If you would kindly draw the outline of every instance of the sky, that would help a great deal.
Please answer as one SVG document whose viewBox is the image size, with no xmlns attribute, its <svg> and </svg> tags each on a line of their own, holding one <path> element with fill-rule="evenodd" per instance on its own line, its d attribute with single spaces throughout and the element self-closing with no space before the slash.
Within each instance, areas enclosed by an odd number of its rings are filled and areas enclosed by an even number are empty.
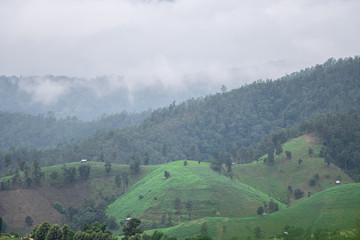
<svg viewBox="0 0 360 240">
<path fill-rule="evenodd" d="M 225 85 L 231 88 L 260 79 L 275 79 L 290 73 L 325 62 L 329 58 L 336 58 L 352 57 L 360 54 L 360 0 L 271 0 L 176 0 L 170 1 L 142 0 L 0 0 L 0 75 L 43 76 L 48 74 L 91 79 L 101 76 L 112 76 L 111 79 L 122 79 L 116 84 L 124 84 L 131 88 L 160 84 L 171 89 L 181 88 L 199 81 L 209 85 Z M 53 85 L 46 81 L 39 88 L 45 92 Z"/>
</svg>

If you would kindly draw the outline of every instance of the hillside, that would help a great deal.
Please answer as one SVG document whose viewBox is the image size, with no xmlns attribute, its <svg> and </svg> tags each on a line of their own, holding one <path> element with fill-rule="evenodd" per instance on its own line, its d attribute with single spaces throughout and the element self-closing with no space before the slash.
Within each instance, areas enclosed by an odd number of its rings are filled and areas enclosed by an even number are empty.
<svg viewBox="0 0 360 240">
<path fill-rule="evenodd" d="M 335 181 L 339 180 L 343 183 L 351 183 L 354 181 L 346 175 L 342 170 L 333 164 L 327 165 L 323 157 L 319 157 L 321 148 L 320 140 L 313 135 L 304 135 L 288 141 L 282 145 L 283 152 L 279 155 L 276 155 L 274 164 L 269 166 L 262 160 L 246 164 L 238 164 L 233 167 L 233 172 L 234 178 L 267 194 L 275 198 L 284 203 L 293 204 L 297 202 L 293 193 L 296 189 L 301 189 L 304 193 L 303 198 L 326 189 L 335 185 Z M 292 158 L 288 159 L 285 153 L 287 151 L 291 152 Z M 313 148 L 313 153 L 309 155 L 308 149 Z M 313 179 L 313 187 L 308 183 Z M 318 175 L 318 179 L 315 179 L 314 175 Z M 289 191 L 289 186 L 291 186 L 291 191 Z M 299 159 L 303 160 L 299 163 Z"/>
<path fill-rule="evenodd" d="M 118 221 L 124 221 L 128 216 L 140 218 L 148 228 L 156 226 L 164 226 L 176 224 L 194 219 L 210 216 L 245 217 L 256 216 L 257 207 L 265 202 L 269 202 L 270 198 L 265 194 L 240 182 L 229 179 L 212 171 L 206 163 L 200 163 L 193 161 L 187 161 L 188 165 L 184 166 L 183 161 L 178 161 L 172 163 L 160 165 L 153 171 L 135 184 L 122 196 L 113 203 L 107 209 L 107 215 L 112 215 L 117 217 Z M 164 171 L 168 171 L 170 175 L 169 179 L 164 179 Z M 177 198 L 180 200 L 178 208 L 175 203 Z M 284 208 L 283 204 L 279 203 L 279 209 Z M 169 221 L 169 212 L 170 212 L 172 220 Z M 188 207 L 188 202 L 191 202 L 191 207 Z M 162 220 L 164 215 L 166 220 Z"/>
<path fill-rule="evenodd" d="M 349 230 L 353 230 L 360 210 L 360 183 L 354 184 L 347 184 L 333 187 L 313 195 L 295 205 L 264 217 L 240 218 L 223 218 L 217 217 L 200 219 L 166 229 L 161 229 L 161 231 L 170 236 L 175 236 L 182 238 L 199 234 L 202 224 L 206 223 L 209 235 L 219 240 L 224 239 L 246 239 L 247 237 L 254 238 L 254 228 L 260 227 L 263 237 L 269 238 L 272 236 L 277 236 L 283 233 L 283 227 L 287 225 L 299 227 L 306 229 L 311 226 L 312 232 L 320 228 L 326 228 L 331 231 L 336 229 Z"/>
<path fill-rule="evenodd" d="M 67 169 L 74 168 L 78 169 L 82 164 L 78 162 L 64 165 L 58 165 L 42 168 L 45 177 L 40 186 L 26 187 L 20 186 L 19 184 L 12 187 L 8 190 L 0 190 L 0 216 L 2 216 L 8 226 L 8 231 L 23 233 L 29 232 L 31 227 L 24 222 L 25 216 L 31 216 L 33 220 L 33 225 L 38 224 L 46 220 L 52 223 L 62 224 L 67 222 L 65 216 L 55 209 L 53 205 L 56 201 L 63 206 L 67 213 L 70 206 L 80 210 L 84 204 L 89 206 L 89 199 L 92 205 L 99 206 L 105 204 L 104 207 L 119 196 L 130 186 L 152 170 L 142 169 L 138 175 L 132 177 L 128 166 L 113 164 L 109 173 L 106 173 L 103 163 L 90 162 L 85 165 L 91 166 L 89 178 L 81 178 L 77 170 L 74 181 L 68 182 L 64 179 L 63 168 L 65 165 Z M 129 181 L 127 186 L 123 183 L 120 187 L 115 184 L 115 175 L 124 173 L 128 173 Z M 50 174 L 54 172 L 57 172 L 57 178 L 53 179 Z M 0 182 L 5 180 L 2 178 Z"/>
<path fill-rule="evenodd" d="M 54 112 L 48 112 L 46 116 L 42 115 L 33 116 L 28 114 L 5 112 L 0 112 L 0 150 L 7 150 L 11 147 L 44 149 L 57 147 L 59 145 L 63 145 L 71 143 L 76 143 L 90 136 L 100 130 L 104 131 L 105 130 L 118 129 L 139 124 L 150 115 L 150 111 L 139 113 L 128 113 L 124 112 L 111 115 L 104 115 L 96 120 L 90 121 L 82 121 L 75 117 L 68 116 L 65 118 L 61 118 L 57 119 Z"/>
<path fill-rule="evenodd" d="M 318 156 L 321 145 L 313 135 L 305 135 L 283 143 L 283 151 L 292 151 L 292 159 L 285 159 L 282 154 L 276 157 L 274 165 L 268 166 L 261 159 L 252 163 L 233 166 L 233 180 L 211 170 L 208 163 L 187 160 L 186 167 L 183 160 L 159 165 L 141 166 L 138 174 L 134 174 L 128 165 L 112 164 L 111 171 L 107 172 L 103 162 L 73 163 L 42 168 L 45 177 L 40 186 L 24 187 L 25 180 L 17 180 L 17 184 L 9 189 L 0 191 L 0 215 L 3 216 L 11 231 L 26 232 L 31 228 L 24 221 L 25 216 L 32 216 L 35 225 L 45 220 L 61 224 L 69 221 L 69 213 L 75 208 L 79 215 L 74 215 L 73 227 L 79 227 L 79 223 L 95 221 L 101 217 L 101 221 L 107 221 L 112 217 L 116 218 L 117 223 L 124 224 L 126 217 L 136 217 L 142 219 L 144 229 L 153 229 L 171 226 L 176 226 L 165 230 L 167 234 L 181 237 L 199 234 L 199 229 L 204 222 L 208 223 L 209 234 L 221 238 L 229 239 L 239 232 L 252 236 L 253 230 L 256 226 L 261 226 L 265 234 L 278 234 L 284 225 L 291 224 L 305 228 L 311 224 L 315 227 L 331 227 L 336 226 L 342 229 L 346 229 L 354 224 L 360 188 L 358 184 L 345 184 L 354 182 L 336 166 L 324 164 L 324 159 Z M 256 217 L 259 206 L 269 205 L 271 199 L 278 204 L 280 210 L 265 217 Z M 293 195 L 287 196 L 289 183 L 293 190 L 300 188 L 305 192 L 304 196 L 295 200 Z M 77 168 L 77 172 L 73 181 L 69 182 L 64 174 L 65 169 Z M 84 166 L 91 166 L 89 177 L 80 177 L 78 169 Z M 331 223 L 332 220 L 341 219 L 353 210 L 344 224 Z M 316 173 L 320 175 L 314 186 L 309 186 L 309 181 Z M 62 215 L 54 206 L 56 201 L 66 209 Z M 335 179 L 341 179 L 341 185 L 334 187 Z M 314 150 L 312 156 L 307 153 L 310 145 Z M 171 176 L 164 180 L 164 171 L 168 171 Z M 116 176 L 122 176 L 120 186 L 116 180 Z M 128 176 L 129 183 L 125 184 L 124 173 Z M 300 167 L 297 158 L 304 159 Z M 306 214 L 300 215 L 301 209 L 306 209 Z M 58 173 L 56 178 L 51 177 L 54 172 Z M 341 204 L 335 206 L 337 200 L 341 200 Z M 349 199 L 352 190 L 354 199 Z M 329 220 L 322 220 L 329 215 Z M 265 208 L 265 212 L 269 213 L 269 209 Z M 290 207 L 285 206 L 290 203 Z"/>
<path fill-rule="evenodd" d="M 237 152 L 242 146 L 246 146 L 259 141 L 272 131 L 293 126 L 307 118 L 311 119 L 322 113 L 354 111 L 359 110 L 360 80 L 360 57 L 335 60 L 331 59 L 325 63 L 284 77 L 276 80 L 258 81 L 231 91 L 196 99 L 190 99 L 179 104 L 174 103 L 165 108 L 155 110 L 140 126 L 112 131 L 100 131 L 80 143 L 65 147 L 41 152 L 39 159 L 43 162 L 50 162 L 50 159 L 63 159 L 68 162 L 81 156 L 90 159 L 99 159 L 101 154 L 111 161 L 119 163 L 128 163 L 134 154 L 142 161 L 148 154 L 150 163 L 155 164 L 163 163 L 176 159 L 187 159 L 208 161 L 212 158 L 214 153 L 226 150 Z M 234 154 L 235 161 L 240 157 Z"/>
</svg>

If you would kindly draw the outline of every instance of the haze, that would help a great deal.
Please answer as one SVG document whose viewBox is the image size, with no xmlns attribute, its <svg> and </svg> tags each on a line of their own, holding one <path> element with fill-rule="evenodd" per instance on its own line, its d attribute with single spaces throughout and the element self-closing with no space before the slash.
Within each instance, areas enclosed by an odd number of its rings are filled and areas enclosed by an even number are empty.
<svg viewBox="0 0 360 240">
<path fill-rule="evenodd" d="M 32 0 L 28 1 L 14 0 L 1 0 L 0 5 L 0 75 L 44 76 L 48 74 L 95 79 L 100 76 L 110 76 L 106 86 L 116 88 L 121 86 L 131 90 L 141 87 L 161 85 L 167 89 L 177 90 L 191 88 L 192 84 L 200 82 L 207 90 L 219 89 L 223 84 L 231 88 L 260 79 L 274 79 L 301 69 L 321 63 L 332 57 L 337 58 L 358 55 L 360 51 L 360 16 L 358 12 L 360 8 L 360 2 L 354 0 L 290 1 L 280 0 L 276 1 L 200 0 L 153 1 L 149 0 L 107 0 L 103 1 L 93 0 L 84 1 L 80 0 Z M 32 93 L 35 100 L 50 104 L 58 96 L 65 94 L 69 86 L 50 83 L 47 80 L 21 86 L 27 93 Z M 90 88 L 98 89 L 98 80 L 84 82 L 83 84 L 97 83 Z"/>
</svg>

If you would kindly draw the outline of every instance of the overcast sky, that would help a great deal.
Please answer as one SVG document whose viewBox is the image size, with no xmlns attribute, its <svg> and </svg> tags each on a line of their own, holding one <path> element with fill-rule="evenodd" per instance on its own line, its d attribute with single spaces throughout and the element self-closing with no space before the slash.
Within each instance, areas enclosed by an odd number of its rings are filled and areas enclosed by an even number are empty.
<svg viewBox="0 0 360 240">
<path fill-rule="evenodd" d="M 360 1 L 356 0 L 251 0 L 247 1 L 235 0 L 176 0 L 172 1 L 126 0 L 0 0 L 0 75 L 44 75 L 48 74 L 92 78 L 103 75 L 122 76 L 130 85 L 151 84 L 159 81 L 170 87 L 176 87 L 200 78 L 210 83 L 227 84 L 231 87 L 259 79 L 274 78 L 323 62 L 332 57 L 336 58 L 360 55 Z"/>
</svg>

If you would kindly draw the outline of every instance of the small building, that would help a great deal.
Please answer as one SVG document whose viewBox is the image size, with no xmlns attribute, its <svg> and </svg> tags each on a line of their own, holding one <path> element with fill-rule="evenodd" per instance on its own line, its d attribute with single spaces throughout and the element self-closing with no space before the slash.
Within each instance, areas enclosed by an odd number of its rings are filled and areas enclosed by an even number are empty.
<svg viewBox="0 0 360 240">
<path fill-rule="evenodd" d="M 339 185 L 341 183 L 339 182 L 341 181 L 337 180 L 335 181 L 336 185 Z"/>
<path fill-rule="evenodd" d="M 125 219 L 127 220 L 125 221 L 128 221 L 132 219 L 129 217 Z"/>
<path fill-rule="evenodd" d="M 87 160 L 85 159 L 80 160 L 81 163 L 87 162 Z"/>
</svg>

